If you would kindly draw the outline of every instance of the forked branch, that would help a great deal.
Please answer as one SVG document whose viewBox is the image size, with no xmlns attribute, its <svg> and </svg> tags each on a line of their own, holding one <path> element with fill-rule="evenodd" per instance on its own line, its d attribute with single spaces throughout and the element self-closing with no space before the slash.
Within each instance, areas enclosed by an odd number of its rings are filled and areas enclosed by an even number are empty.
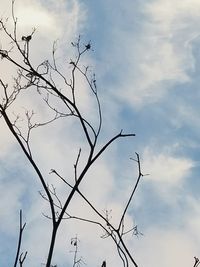
<svg viewBox="0 0 200 267">
<path fill-rule="evenodd" d="M 13 267 L 17 267 L 18 260 L 19 260 L 20 266 L 20 267 L 22 266 L 25 259 L 27 255 L 27 250 L 24 255 L 23 253 L 20 254 L 21 247 L 22 241 L 22 237 L 24 229 L 26 225 L 26 223 L 23 223 L 22 218 L 22 210 L 20 210 L 20 214 L 19 218 L 20 216 L 19 223 L 19 233 L 18 242 L 16 255 L 15 260 Z"/>
<path fill-rule="evenodd" d="M 89 67 L 84 68 L 80 65 L 82 56 L 91 49 L 91 42 L 81 46 L 79 37 L 77 42 L 71 44 L 77 49 L 77 55 L 75 59 L 70 61 L 71 71 L 71 78 L 68 80 L 58 69 L 55 58 L 55 45 L 53 48 L 53 62 L 52 66 L 47 59 L 38 65 L 38 67 L 33 67 L 30 58 L 30 43 L 32 39 L 34 31 L 30 34 L 19 39 L 17 31 L 17 19 L 14 13 L 14 0 L 12 0 L 12 8 L 13 30 L 12 34 L 8 32 L 6 26 L 1 19 L 0 26 L 20 55 L 20 60 L 16 60 L 10 52 L 10 50 L 0 49 L 0 54 L 3 60 L 6 60 L 13 65 L 18 68 L 18 78 L 15 79 L 16 84 L 14 89 L 11 94 L 8 94 L 7 85 L 0 79 L 0 84 L 3 90 L 5 96 L 0 104 L 0 113 L 7 125 L 9 129 L 17 141 L 28 160 L 38 176 L 45 194 L 40 193 L 42 197 L 49 202 L 51 214 L 47 216 L 52 222 L 52 228 L 50 244 L 46 263 L 46 267 L 51 267 L 52 258 L 58 229 L 66 214 L 70 217 L 67 212 L 70 203 L 77 192 L 82 198 L 98 216 L 99 221 L 93 221 L 86 218 L 71 217 L 90 223 L 96 224 L 104 229 L 107 237 L 111 237 L 116 245 L 120 256 L 123 260 L 124 266 L 128 266 L 129 261 L 136 267 L 138 266 L 132 256 L 123 239 L 124 231 L 124 218 L 142 175 L 140 167 L 140 161 L 139 156 L 136 152 L 139 172 L 138 178 L 126 205 L 122 215 L 117 229 L 112 225 L 107 217 L 102 215 L 86 196 L 82 194 L 79 187 L 89 170 L 111 144 L 119 138 L 125 137 L 132 137 L 136 134 L 125 134 L 121 131 L 102 145 L 100 149 L 97 149 L 97 142 L 101 132 L 102 123 L 102 119 L 100 101 L 97 92 L 97 88 L 95 75 L 90 79 L 87 72 Z M 57 194 L 55 186 L 49 187 L 39 167 L 33 158 L 30 146 L 31 130 L 40 126 L 44 126 L 53 122 L 58 118 L 65 118 L 69 116 L 79 120 L 79 124 L 85 137 L 85 142 L 88 147 L 85 164 L 79 172 L 79 163 L 83 154 L 80 148 L 74 166 L 74 185 L 70 184 L 54 169 L 50 170 L 67 185 L 70 191 L 63 203 Z M 40 94 L 49 109 L 55 113 L 55 117 L 45 123 L 40 123 L 32 124 L 31 119 L 33 113 L 26 113 L 28 131 L 25 136 L 14 121 L 14 124 L 9 116 L 8 107 L 15 101 L 22 89 L 28 89 L 32 90 L 36 87 L 36 92 Z M 83 114 L 77 100 L 77 71 L 84 78 L 89 89 L 92 93 L 92 97 L 95 99 L 97 107 L 97 123 L 92 123 Z M 18 260 L 21 267 L 25 261 L 27 253 L 20 253 L 21 239 L 25 225 L 22 224 L 22 215 L 20 211 L 20 232 L 17 253 L 14 267 L 16 267 Z M 64 81 L 67 89 L 71 91 L 70 96 L 57 87 L 52 75 L 53 70 Z M 54 103 L 59 102 L 67 109 L 63 112 L 54 107 Z M 50 103 L 49 96 L 53 98 L 56 102 Z M 21 79 L 25 79 L 25 85 L 21 86 Z M 74 267 L 79 264 L 74 260 Z"/>
</svg>

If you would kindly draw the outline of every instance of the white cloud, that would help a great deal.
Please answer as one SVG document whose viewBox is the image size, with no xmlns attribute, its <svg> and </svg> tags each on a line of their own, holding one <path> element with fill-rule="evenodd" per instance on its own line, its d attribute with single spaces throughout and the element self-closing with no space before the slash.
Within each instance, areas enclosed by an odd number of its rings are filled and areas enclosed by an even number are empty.
<svg viewBox="0 0 200 267">
<path fill-rule="evenodd" d="M 59 4 L 56 2 L 49 3 L 47 0 L 45 4 L 45 2 L 28 0 L 29 1 L 16 1 L 14 7 L 14 13 L 18 20 L 18 31 L 28 31 L 27 34 L 30 33 L 31 29 L 36 28 L 39 33 L 47 38 L 49 40 L 53 38 L 56 39 L 63 35 L 73 37 L 70 35 L 77 33 L 77 29 L 82 27 L 79 25 L 84 22 L 85 14 L 84 9 L 78 1 L 74 0 L 69 1 L 67 4 L 63 1 L 59 1 Z M 5 3 L 3 1 L 1 4 L 2 8 Z M 8 13 L 11 15 L 11 8 Z M 10 17 L 10 24 L 12 20 Z"/>
<path fill-rule="evenodd" d="M 185 199 L 186 199 L 187 203 L 187 207 L 185 215 L 185 224 L 187 227 L 188 234 L 190 235 L 191 239 L 195 241 L 196 243 L 196 247 L 197 249 L 200 245 L 200 235 L 199 230 L 200 220 L 199 201 L 199 197 L 196 197 L 192 195 L 187 195 Z"/>
<path fill-rule="evenodd" d="M 139 33 L 133 33 L 132 37 L 124 35 L 124 39 L 128 38 L 128 42 L 124 43 L 127 47 L 133 45 L 131 53 L 127 56 L 129 63 L 129 74 L 126 78 L 126 83 L 123 84 L 123 95 L 121 89 L 119 95 L 135 107 L 139 107 L 149 103 L 153 103 L 158 101 L 165 95 L 167 91 L 175 85 L 190 82 L 191 78 L 189 72 L 194 71 L 195 65 L 195 59 L 193 54 L 192 47 L 194 41 L 199 41 L 200 32 L 199 28 L 200 18 L 199 12 L 200 6 L 199 1 L 189 1 L 185 0 L 181 1 L 156 0 L 154 1 L 145 2 L 141 9 L 143 16 L 143 22 Z"/>
<path fill-rule="evenodd" d="M 173 127 L 177 129 L 181 129 L 183 126 L 183 129 L 191 129 L 191 134 L 194 133 L 199 133 L 199 112 L 200 112 L 198 104 L 198 102 L 196 106 L 195 99 L 193 103 L 186 98 L 185 99 L 181 99 L 181 101 L 177 101 L 175 108 L 174 106 L 175 111 L 173 111 L 174 115 L 169 118 L 170 121 Z M 190 135 L 188 130 L 188 145 L 193 143 L 197 149 L 198 145 L 199 142 L 194 139 L 190 139 Z M 198 99 L 199 95 L 194 95 L 194 99 L 195 98 Z"/>
<path fill-rule="evenodd" d="M 168 87 L 164 82 L 186 82 L 191 81 L 187 70 L 194 70 L 194 61 L 192 53 L 192 40 L 198 36 L 198 29 L 193 20 L 199 20 L 198 8 L 199 4 L 197 0 L 191 2 L 183 0 L 178 4 L 171 1 L 156 1 L 146 4 L 144 26 L 135 48 L 136 61 L 129 55 L 130 70 L 127 74 L 126 86 L 122 86 L 125 99 L 132 104 L 142 105 L 148 102 L 155 102 L 163 95 Z M 35 36 L 37 45 L 33 54 L 34 60 L 39 61 L 43 55 L 42 51 L 48 51 L 47 40 L 65 36 L 70 42 L 72 36 L 82 28 L 80 24 L 85 18 L 85 10 L 80 6 L 78 1 L 73 1 L 68 13 L 64 7 L 65 1 L 51 1 L 51 12 L 38 1 L 29 1 L 29 4 L 21 6 L 17 12 L 20 20 L 23 16 L 21 23 L 27 25 L 21 29 L 28 33 L 31 27 L 38 26 L 38 31 Z M 85 148 L 80 132 L 70 121 L 66 128 L 62 122 L 56 122 L 55 131 L 50 131 L 48 127 L 40 132 L 34 134 L 34 139 L 33 143 L 34 151 L 38 148 L 39 153 L 37 159 L 45 175 L 45 179 L 55 184 L 62 198 L 66 198 L 66 190 L 54 175 L 48 176 L 49 169 L 54 168 L 68 179 L 73 182 L 73 167 L 79 147 Z M 192 260 L 194 248 L 192 243 L 188 241 L 188 235 L 173 230 L 169 232 L 152 228 L 145 232 L 144 242 L 141 242 L 141 246 L 136 243 L 137 257 L 141 259 L 145 266 L 157 266 L 159 261 L 161 266 L 166 266 L 179 265 L 182 251 L 187 251 L 185 267 Z M 181 186 L 184 179 L 189 173 L 194 164 L 190 159 L 184 157 L 180 158 L 164 151 L 159 153 L 150 148 L 145 151 L 142 163 L 142 169 L 144 173 L 151 173 L 143 178 L 157 187 L 157 191 L 166 199 L 173 199 L 174 195 L 172 189 Z M 112 153 L 111 161 L 98 161 L 95 170 L 91 170 L 81 188 L 98 206 L 101 211 L 106 208 L 113 209 L 113 220 L 115 223 L 122 213 L 122 201 L 127 196 L 128 188 L 132 182 L 123 183 L 123 190 L 116 187 L 112 166 L 116 156 Z M 89 259 L 92 265 L 100 265 L 105 256 L 109 259 L 110 266 L 119 266 L 118 257 L 113 257 L 113 248 L 107 240 L 97 240 L 97 236 L 102 233 L 89 225 L 82 225 L 72 222 L 69 227 L 61 229 L 56 255 L 60 258 L 61 254 L 67 257 L 67 250 L 66 245 L 72 235 L 78 233 L 85 244 L 82 251 L 85 255 L 92 250 L 92 254 Z M 35 200 L 35 196 L 30 195 L 30 208 L 26 215 L 28 224 L 26 229 L 27 233 L 24 242 L 24 247 L 29 249 L 34 259 L 40 264 L 43 259 L 47 249 L 45 241 L 39 247 L 34 246 L 42 240 L 48 240 L 49 235 L 45 220 L 41 222 L 41 212 L 45 210 L 45 205 L 41 199 Z M 9 199 L 13 197 L 15 205 L 11 205 L 7 212 L 11 213 L 20 207 L 19 200 L 23 193 L 23 188 L 20 184 L 11 186 L 10 194 L 3 194 L 3 204 L 8 203 Z M 94 121 L 93 106 L 89 105 L 89 94 L 81 79 L 77 83 L 80 91 L 79 98 L 81 106 Z M 2 125 L 0 144 L 2 148 L 0 158 L 9 155 L 13 147 L 4 125 Z M 31 99 L 27 97 L 22 98 L 18 106 L 33 106 L 40 112 L 41 118 L 46 117 L 46 110 L 41 109 L 39 102 L 31 96 Z M 113 106 L 109 102 L 105 91 L 105 101 L 109 104 L 106 120 L 108 131 L 112 131 L 113 120 L 109 120 L 107 117 L 117 119 L 118 111 L 116 106 L 114 115 Z M 75 198 L 72 204 L 73 211 L 77 210 L 78 215 L 92 216 L 89 209 L 79 203 L 79 199 Z M 127 215 L 127 227 L 132 226 L 133 221 L 131 217 Z M 132 65 L 136 70 L 136 74 L 132 79 Z M 59 57 L 66 56 L 66 52 L 60 52 Z M 200 220 L 195 220 L 196 229 Z M 123 168 L 120 161 L 118 167 Z M 136 42 L 130 37 L 131 43 Z M 185 14 L 189 9 L 191 14 Z M 42 43 L 38 40 L 42 36 Z M 63 136 L 66 141 L 61 140 Z M 174 247 L 169 245 L 174 243 Z"/>
<path fill-rule="evenodd" d="M 188 232 L 185 231 L 185 229 L 173 229 L 173 226 L 170 230 L 150 227 L 143 237 L 142 237 L 136 242 L 134 242 L 136 254 L 138 259 L 139 266 L 146 266 L 150 267 L 159 266 L 165 267 L 174 266 L 179 266 L 183 267 L 190 266 L 194 263 L 194 256 L 199 256 L 195 253 L 198 253 L 195 242 L 191 238 Z"/>
<path fill-rule="evenodd" d="M 7 177 L 7 182 L 5 176 L 4 179 L 0 180 L 1 199 L 0 206 L 0 212 L 2 217 L 1 222 L 2 220 L 2 223 L 0 227 L 0 230 L 7 234 L 14 236 L 16 232 L 16 229 L 18 229 L 19 213 L 19 211 L 21 207 L 21 201 L 20 199 L 24 192 L 25 187 L 22 182 L 8 180 L 9 177 Z M 0 167 L 2 176 L 3 174 L 2 167 L 1 169 Z"/>
<path fill-rule="evenodd" d="M 84 30 L 86 15 L 86 8 L 77 0 L 72 0 L 66 3 L 65 1 L 53 2 L 51 4 L 47 2 L 27 0 L 29 1 L 15 1 L 15 6 L 14 11 L 17 18 L 17 38 L 19 45 L 23 46 L 21 39 L 22 35 L 30 35 L 35 27 L 36 30 L 30 44 L 30 55 L 32 62 L 32 64 L 37 66 L 45 60 L 52 58 L 52 49 L 54 41 L 59 40 L 58 51 L 56 57 L 63 62 L 69 63 L 69 59 L 71 55 L 71 51 L 68 55 L 70 43 Z M 7 1 L 2 1 L 0 4 L 0 8 L 4 11 L 3 19 L 8 16 L 9 20 L 6 24 L 9 33 L 13 33 L 13 23 L 11 15 L 11 4 L 9 9 L 7 6 Z M 4 49 L 8 49 L 11 47 L 10 42 L 2 30 L 1 35 L 0 48 Z M 11 69 L 10 65 L 3 62 L 4 66 L 7 70 L 3 75 L 6 78 Z M 19 61 L 21 55 L 12 51 L 12 58 L 17 57 Z M 22 60 L 20 64 L 24 64 Z"/>
<path fill-rule="evenodd" d="M 152 150 L 146 149 L 144 152 L 142 166 L 145 171 L 146 172 L 150 174 L 144 179 L 150 180 L 154 182 L 165 183 L 163 184 L 171 186 L 175 186 L 179 185 L 189 172 L 194 165 L 194 163 L 189 159 L 176 157 L 167 153 L 163 152 L 156 154 Z"/>
<path fill-rule="evenodd" d="M 0 122 L 1 133 L 0 136 L 1 136 L 0 141 L 1 152 L 0 155 L 0 159 L 2 159 L 8 155 L 12 150 L 15 143 L 13 136 L 12 136 L 2 118 L 1 117 Z"/>
</svg>

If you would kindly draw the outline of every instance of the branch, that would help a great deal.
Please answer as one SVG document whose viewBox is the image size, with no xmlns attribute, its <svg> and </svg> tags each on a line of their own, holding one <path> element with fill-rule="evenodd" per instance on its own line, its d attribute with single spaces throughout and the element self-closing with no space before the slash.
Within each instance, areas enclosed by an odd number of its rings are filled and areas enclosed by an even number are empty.
<svg viewBox="0 0 200 267">
<path fill-rule="evenodd" d="M 121 217 L 120 223 L 119 224 L 118 229 L 119 231 L 121 227 L 126 213 L 129 206 L 135 193 L 138 186 L 140 180 L 143 175 L 141 172 L 140 158 L 138 153 L 135 153 L 137 158 L 135 161 L 137 162 L 138 166 L 138 177 L 134 187 L 128 201 Z"/>
<path fill-rule="evenodd" d="M 23 151 L 33 168 L 36 172 L 39 178 L 46 193 L 48 197 L 50 205 L 51 212 L 53 220 L 53 225 L 55 225 L 56 220 L 55 216 L 55 212 L 53 202 L 51 195 L 48 190 L 47 186 L 45 182 L 42 174 L 34 161 L 31 156 L 30 156 L 28 151 L 27 151 L 19 137 L 13 128 L 12 124 L 9 119 L 4 109 L 3 111 L 2 109 L 1 113 L 4 118 L 5 121 L 8 127 L 16 139 Z"/>
<path fill-rule="evenodd" d="M 134 134 L 122 134 L 122 130 L 121 129 L 120 133 L 115 136 L 106 143 L 94 157 L 93 156 L 92 163 L 105 151 L 107 147 L 117 139 L 123 137 L 132 137 L 136 135 Z"/>
<path fill-rule="evenodd" d="M 74 165 L 74 172 L 75 178 L 75 182 L 77 182 L 77 169 L 80 157 L 81 153 L 81 149 L 80 147 L 76 161 Z"/>
<path fill-rule="evenodd" d="M 195 257 L 194 258 L 195 262 L 193 267 L 195 267 L 199 266 L 200 262 L 199 258 Z"/>
<path fill-rule="evenodd" d="M 21 253 L 19 259 L 20 267 L 22 267 L 27 255 L 27 252 L 23 253 L 25 254 Z"/>
<path fill-rule="evenodd" d="M 20 210 L 20 216 L 19 231 L 19 235 L 18 242 L 17 251 L 16 253 L 15 262 L 13 266 L 16 267 L 17 267 L 18 258 L 19 260 L 23 265 L 23 263 L 26 257 L 27 253 L 28 252 L 25 252 L 25 256 L 23 257 L 23 261 L 21 261 L 22 259 L 22 253 L 19 257 L 20 250 L 21 248 L 22 238 L 23 232 L 26 225 L 26 223 L 23 224 L 22 221 L 22 210 Z M 21 263 L 20 266 L 22 266 Z"/>
</svg>

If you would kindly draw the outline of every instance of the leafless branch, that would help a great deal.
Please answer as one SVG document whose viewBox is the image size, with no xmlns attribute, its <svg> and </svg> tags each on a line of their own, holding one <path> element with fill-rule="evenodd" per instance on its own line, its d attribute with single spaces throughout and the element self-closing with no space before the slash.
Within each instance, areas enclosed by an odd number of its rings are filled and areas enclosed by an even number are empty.
<svg viewBox="0 0 200 267">
<path fill-rule="evenodd" d="M 77 181 L 77 168 L 81 153 L 81 149 L 80 147 L 76 161 L 74 165 L 75 181 L 76 183 Z"/>
<path fill-rule="evenodd" d="M 125 215 L 132 200 L 137 188 L 141 178 L 143 175 L 141 171 L 141 167 L 139 154 L 137 152 L 136 154 L 136 158 L 135 162 L 136 161 L 138 165 L 138 177 L 133 189 L 128 201 L 126 205 L 122 215 L 120 221 L 118 228 L 119 231 L 121 227 L 122 227 Z M 123 234 L 123 231 L 122 232 Z"/>
<path fill-rule="evenodd" d="M 128 267 L 129 259 L 135 267 L 138 266 L 133 258 L 124 241 L 123 236 L 132 230 L 124 231 L 124 218 L 142 175 L 139 156 L 136 152 L 139 173 L 137 181 L 123 212 L 117 230 L 111 223 L 108 214 L 103 215 L 79 189 L 80 184 L 90 169 L 96 161 L 111 144 L 119 138 L 124 137 L 132 137 L 136 134 L 125 134 L 121 131 L 102 145 L 100 149 L 97 149 L 97 143 L 102 127 L 102 118 L 100 101 L 98 94 L 95 74 L 91 75 L 88 74 L 88 67 L 81 66 L 81 61 L 82 57 L 87 51 L 91 50 L 91 42 L 82 45 L 80 35 L 77 41 L 71 43 L 76 50 L 76 58 L 70 61 L 71 71 L 71 76 L 68 80 L 58 68 L 55 57 L 56 47 L 56 43 L 54 43 L 52 53 L 53 61 L 52 65 L 48 60 L 42 62 L 35 68 L 30 61 L 30 44 L 34 35 L 35 29 L 28 35 L 23 36 L 19 40 L 17 29 L 17 19 L 14 12 L 14 6 L 15 0 L 12 0 L 12 10 L 13 32 L 11 33 L 7 30 L 6 26 L 2 20 L 0 22 L 0 27 L 11 41 L 13 46 L 19 52 L 20 58 L 18 61 L 13 56 L 10 49 L 0 49 L 0 55 L 3 60 L 6 60 L 18 69 L 18 74 L 13 89 L 9 89 L 9 86 L 0 79 L 0 85 L 3 91 L 2 100 L 0 104 L 0 113 L 28 160 L 38 176 L 42 186 L 42 191 L 39 192 L 42 198 L 48 202 L 50 207 L 50 215 L 43 215 L 52 221 L 52 229 L 51 238 L 46 265 L 46 267 L 52 267 L 51 263 L 56 239 L 57 231 L 63 219 L 75 219 L 94 224 L 101 227 L 105 231 L 104 238 L 110 237 L 116 245 L 119 255 L 123 262 L 124 266 Z M 82 149 L 79 150 L 74 166 L 74 178 L 75 182 L 73 186 L 55 170 L 51 169 L 51 173 L 55 174 L 59 179 L 67 185 L 70 191 L 65 200 L 61 201 L 54 185 L 49 186 L 33 157 L 30 144 L 32 130 L 49 124 L 60 118 L 64 118 L 69 116 L 78 119 L 88 147 L 88 152 L 86 162 L 83 169 L 78 169 L 81 158 Z M 25 132 L 21 129 L 19 123 L 20 116 L 16 115 L 14 122 L 10 119 L 7 109 L 16 99 L 21 91 L 33 87 L 39 93 L 47 106 L 54 114 L 53 118 L 41 123 L 33 123 L 34 111 L 25 110 L 25 115 L 27 127 Z M 97 125 L 92 123 L 82 113 L 77 100 L 77 72 L 82 75 L 87 84 L 93 98 L 96 101 L 98 121 Z M 95 213 L 98 217 L 97 221 L 68 214 L 68 207 L 77 192 Z M 56 84 L 53 74 L 57 74 L 62 79 L 71 96 L 66 95 Z M 22 266 L 27 255 L 22 253 L 20 255 L 21 238 L 20 236 L 16 259 L 19 259 L 20 266 Z M 77 259 L 77 251 L 76 249 L 73 267 L 77 266 L 81 263 Z M 25 225 L 22 226 L 20 220 L 20 230 L 21 236 Z M 56 99 L 59 103 L 58 108 L 51 99 Z M 65 111 L 61 111 L 60 104 L 64 105 Z"/>
<path fill-rule="evenodd" d="M 194 258 L 195 263 L 194 263 L 193 267 L 195 267 L 199 266 L 200 262 L 199 258 L 195 257 Z"/>
<path fill-rule="evenodd" d="M 78 246 L 80 241 L 76 236 L 75 238 L 71 238 L 71 244 L 73 247 L 74 248 L 73 251 L 70 251 L 74 253 L 73 264 L 72 266 L 74 267 L 78 266 L 77 267 L 81 266 L 81 264 L 85 264 L 82 258 L 83 257 L 78 257 Z"/>
<path fill-rule="evenodd" d="M 16 255 L 15 260 L 15 262 L 13 266 L 16 267 L 17 267 L 18 260 L 19 260 L 20 266 L 21 267 L 26 257 L 27 253 L 26 251 L 23 257 L 23 253 L 20 254 L 21 247 L 22 241 L 22 237 L 24 229 L 26 225 L 26 223 L 23 224 L 22 219 L 22 210 L 20 210 L 20 214 L 19 227 L 19 232 L 18 243 Z"/>
<path fill-rule="evenodd" d="M 19 259 L 19 261 L 20 267 L 22 267 L 27 255 L 27 252 L 23 253 L 21 253 Z"/>
</svg>

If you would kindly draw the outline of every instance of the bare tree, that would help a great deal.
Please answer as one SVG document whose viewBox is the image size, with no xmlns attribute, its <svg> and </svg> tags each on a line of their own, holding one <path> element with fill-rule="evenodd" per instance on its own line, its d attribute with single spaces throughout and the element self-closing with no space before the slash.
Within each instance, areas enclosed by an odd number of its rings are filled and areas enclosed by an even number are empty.
<svg viewBox="0 0 200 267">
<path fill-rule="evenodd" d="M 97 145 L 102 129 L 102 111 L 97 88 L 97 84 L 95 75 L 91 73 L 88 66 L 85 67 L 81 62 L 83 56 L 91 50 L 91 43 L 82 44 L 80 36 L 76 41 L 71 43 L 76 51 L 76 57 L 69 62 L 71 68 L 70 77 L 66 77 L 59 68 L 56 61 L 56 43 L 54 43 L 52 54 L 52 60 L 46 60 L 42 62 L 35 67 L 31 59 L 31 52 L 30 45 L 34 37 L 35 29 L 28 35 L 19 36 L 18 31 L 17 19 L 14 13 L 14 0 L 12 2 L 12 20 L 13 26 L 12 30 L 8 30 L 6 20 L 0 19 L 0 26 L 1 34 L 3 34 L 8 38 L 10 46 L 2 47 L 0 52 L 1 59 L 8 62 L 17 69 L 17 74 L 14 80 L 14 84 L 7 84 L 7 82 L 0 78 L 1 92 L 0 115 L 15 138 L 22 151 L 28 160 L 41 184 L 42 189 L 39 193 L 49 206 L 49 213 L 44 215 L 51 221 L 52 226 L 51 237 L 49 245 L 48 256 L 46 260 L 45 266 L 51 267 L 57 233 L 63 219 L 70 219 L 77 220 L 96 225 L 104 230 L 103 238 L 111 238 L 115 244 L 120 258 L 124 267 L 132 265 L 136 267 L 138 266 L 133 255 L 128 248 L 124 239 L 125 235 L 131 232 L 138 235 L 137 225 L 130 229 L 125 229 L 125 217 L 140 180 L 143 175 L 141 171 L 140 160 L 139 154 L 133 159 L 136 163 L 138 168 L 138 177 L 130 195 L 128 198 L 117 227 L 111 223 L 107 212 L 103 213 L 98 210 L 88 197 L 81 192 L 80 185 L 86 176 L 89 170 L 112 143 L 121 138 L 134 137 L 135 133 L 125 133 L 121 130 L 102 145 Z M 45 176 L 42 172 L 37 163 L 37 155 L 34 155 L 31 145 L 32 132 L 37 128 L 47 126 L 55 127 L 54 122 L 62 118 L 64 123 L 67 116 L 73 119 L 79 124 L 88 148 L 85 152 L 81 147 L 79 150 L 74 165 L 74 183 L 70 182 L 56 170 L 52 168 L 50 173 L 54 175 L 69 189 L 69 193 L 64 201 L 60 197 L 54 185 L 49 185 Z M 33 122 L 34 110 L 26 110 L 24 115 L 26 123 L 26 132 L 20 126 L 21 115 L 11 116 L 12 107 L 23 92 L 29 90 L 31 93 L 34 89 L 43 100 L 45 105 L 53 115 L 52 118 L 42 122 Z M 77 75 L 82 76 L 86 83 L 90 91 L 90 95 L 96 102 L 97 119 L 98 123 L 94 123 L 82 112 L 77 99 L 79 92 L 77 85 Z M 72 215 L 68 211 L 69 205 L 77 193 L 80 197 L 81 201 L 85 202 L 97 216 L 98 220 L 93 220 Z M 22 222 L 22 213 L 20 210 L 20 224 L 18 244 L 14 267 L 18 264 L 22 267 L 28 252 L 23 253 L 21 250 L 22 236 L 25 226 Z M 78 241 L 77 238 L 71 241 L 75 248 L 75 254 L 73 266 L 79 265 L 81 260 L 77 256 Z M 64 83 L 64 88 L 60 89 L 54 77 Z M 83 151 L 85 156 L 84 166 L 80 166 L 80 162 Z M 106 266 L 105 260 L 101 266 Z"/>
</svg>

